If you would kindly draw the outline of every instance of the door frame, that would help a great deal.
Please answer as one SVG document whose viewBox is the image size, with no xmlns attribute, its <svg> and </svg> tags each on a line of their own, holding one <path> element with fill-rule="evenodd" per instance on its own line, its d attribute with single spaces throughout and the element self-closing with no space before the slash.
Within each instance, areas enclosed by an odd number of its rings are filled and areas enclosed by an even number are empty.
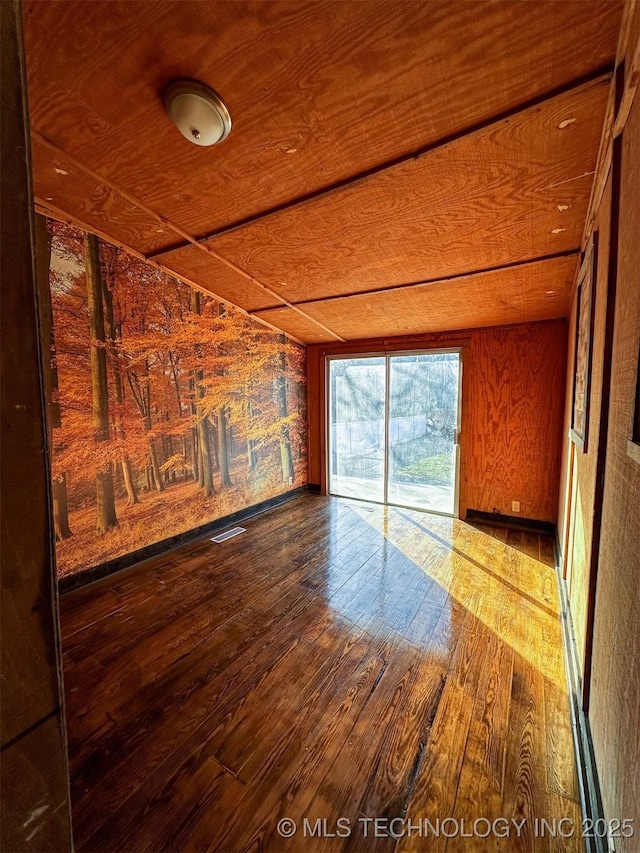
<svg viewBox="0 0 640 853">
<path fill-rule="evenodd" d="M 430 347 L 415 349 L 345 353 L 325 356 L 325 368 L 324 421 L 326 449 L 325 456 L 325 478 L 327 495 L 383 505 L 420 511 L 451 518 L 459 518 L 460 482 L 461 459 L 460 440 L 462 429 L 462 403 L 464 360 L 464 345 L 455 346 Z M 433 353 L 443 354 L 458 353 L 458 386 L 455 437 L 454 435 L 455 463 L 453 513 L 446 513 L 388 501 L 389 418 L 390 358 L 397 357 L 427 355 Z M 330 362 L 339 360 L 385 358 L 384 443 L 384 466 L 383 479 L 384 497 L 382 502 L 372 499 L 356 498 L 335 494 L 330 490 L 331 478 L 330 468 L 331 464 L 331 450 L 330 396 L 331 392 L 330 369 Z"/>
</svg>

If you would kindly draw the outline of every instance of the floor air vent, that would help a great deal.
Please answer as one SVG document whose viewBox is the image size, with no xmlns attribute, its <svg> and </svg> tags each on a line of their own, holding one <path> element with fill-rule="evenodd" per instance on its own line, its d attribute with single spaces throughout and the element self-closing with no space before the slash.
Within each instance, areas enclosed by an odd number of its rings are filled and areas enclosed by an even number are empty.
<svg viewBox="0 0 640 853">
<path fill-rule="evenodd" d="M 242 533 L 246 532 L 246 529 L 241 527 L 234 527 L 216 536 L 211 538 L 211 541 L 217 543 L 221 543 Z"/>
</svg>

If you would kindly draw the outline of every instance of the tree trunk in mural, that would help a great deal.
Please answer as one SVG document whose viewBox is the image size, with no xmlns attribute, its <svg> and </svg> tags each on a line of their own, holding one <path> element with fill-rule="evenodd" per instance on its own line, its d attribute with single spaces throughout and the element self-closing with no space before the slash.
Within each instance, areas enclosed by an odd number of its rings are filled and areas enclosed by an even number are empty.
<svg viewBox="0 0 640 853">
<path fill-rule="evenodd" d="M 50 282 L 51 238 L 45 216 L 36 214 L 35 221 L 36 253 L 36 268 L 39 299 L 39 309 L 44 362 L 43 379 L 47 409 L 47 424 L 49 448 L 52 452 L 54 430 L 61 427 L 60 405 L 54 398 L 54 393 L 58 393 L 58 380 L 55 353 L 55 342 Z M 52 494 L 54 517 L 54 527 L 56 542 L 72 537 L 68 519 L 68 500 L 66 484 L 66 473 L 62 473 L 52 477 Z"/>
<path fill-rule="evenodd" d="M 66 475 L 63 473 L 59 479 L 53 479 L 52 486 L 52 494 L 54 518 L 54 528 L 56 541 L 65 540 L 72 536 L 72 531 L 70 530 L 68 516 L 68 502 L 66 480 Z"/>
<path fill-rule="evenodd" d="M 133 473 L 131 461 L 126 457 L 121 460 L 122 473 L 128 498 L 127 502 L 127 506 L 139 503 L 139 499 L 138 492 Z"/>
<path fill-rule="evenodd" d="M 217 439 L 216 444 L 217 466 L 220 472 L 222 487 L 228 487 L 232 486 L 230 475 L 228 430 L 226 408 L 224 404 L 217 407 Z M 218 303 L 218 317 L 224 317 L 226 313 L 225 305 Z M 217 354 L 224 359 L 225 355 L 225 350 L 220 344 L 217 348 Z M 225 375 L 225 370 L 221 364 L 216 373 L 221 377 Z"/>
<path fill-rule="evenodd" d="M 124 402 L 124 390 L 117 343 L 118 338 L 113 305 L 113 295 L 111 287 L 104 286 L 104 295 L 109 333 L 109 349 L 112 365 L 112 370 L 115 392 L 115 400 L 117 407 L 121 407 Z M 131 462 L 125 451 L 120 461 L 125 488 L 127 492 L 127 506 L 139 503 L 139 499 Z M 124 426 L 116 408 L 115 425 L 116 434 L 125 442 L 126 435 Z"/>
<path fill-rule="evenodd" d="M 91 342 L 90 356 L 91 364 L 92 411 L 93 424 L 96 430 L 96 442 L 109 441 L 109 426 L 108 393 L 103 300 L 103 287 L 100 267 L 98 238 L 94 235 L 85 234 L 86 275 L 89 319 Z M 100 534 L 117 525 L 111 462 L 106 462 L 96 474 L 97 512 L 97 527 Z"/>
<path fill-rule="evenodd" d="M 227 421 L 225 407 L 221 406 L 218 410 L 217 415 L 218 429 L 217 433 L 218 437 L 218 456 L 222 486 L 227 487 L 232 486 L 229 467 L 229 452 L 227 430 Z"/>
<path fill-rule="evenodd" d="M 257 465 L 257 456 L 255 448 L 255 440 L 249 437 L 247 440 L 247 456 L 248 468 L 250 472 L 255 470 Z M 251 430 L 254 412 L 251 402 L 247 402 L 247 418 L 248 428 Z"/>
<path fill-rule="evenodd" d="M 207 497 L 215 495 L 215 489 L 213 481 L 213 475 L 210 440 L 207 425 L 207 416 L 202 410 L 202 405 L 201 401 L 204 395 L 203 389 L 201 384 L 204 377 L 203 370 L 195 369 L 193 379 L 193 383 L 195 394 L 195 400 L 199 453 L 199 472 L 198 483 Z M 191 308 L 194 314 L 200 315 L 201 311 L 200 293 L 192 288 L 191 295 Z M 201 348 L 196 346 L 196 354 L 200 360 L 202 356 Z"/>
<path fill-rule="evenodd" d="M 298 386 L 304 375 L 304 353 L 280 335 L 231 310 L 164 273 L 105 243 L 95 241 L 71 226 L 58 222 L 48 224 L 51 237 L 50 291 L 55 325 L 56 362 L 59 375 L 62 424 L 53 430 L 52 487 L 57 537 L 75 534 L 58 548 L 58 569 L 60 578 L 118 558 L 273 496 L 298 470 L 304 420 Z M 96 531 L 95 519 L 99 510 L 103 529 L 117 521 L 117 527 L 104 536 Z M 142 521 L 136 507 L 123 508 L 138 497 L 146 508 Z M 224 498 L 203 497 L 219 492 Z"/>
<path fill-rule="evenodd" d="M 294 473 L 289 426 L 284 422 L 281 432 L 280 446 L 283 482 L 290 485 L 293 481 Z M 286 373 L 287 369 L 286 354 L 284 348 L 280 351 L 279 360 L 280 372 L 277 379 L 278 407 L 279 417 L 284 420 L 288 417 L 287 394 L 287 378 Z M 280 335 L 280 341 L 284 346 L 286 343 L 286 336 Z"/>
<path fill-rule="evenodd" d="M 197 427 L 192 427 L 190 431 L 190 439 L 193 477 L 194 481 L 200 485 L 200 476 L 199 453 Z M 197 413 L 195 401 L 195 380 L 193 374 L 189 379 L 190 403 L 191 416 L 195 417 Z"/>
<path fill-rule="evenodd" d="M 147 483 L 149 489 L 154 488 L 160 492 L 164 490 L 157 453 L 153 437 L 151 433 L 152 428 L 151 405 L 151 396 L 148 361 L 144 361 L 144 375 L 142 381 L 135 370 L 128 370 L 127 376 L 132 395 L 143 421 L 145 430 L 148 434 L 148 441 L 150 469 L 147 473 Z"/>
<path fill-rule="evenodd" d="M 156 447 L 153 439 L 150 435 L 149 440 L 151 464 L 154 484 L 157 491 L 160 492 L 164 491 L 164 485 L 160 468 Z"/>
</svg>

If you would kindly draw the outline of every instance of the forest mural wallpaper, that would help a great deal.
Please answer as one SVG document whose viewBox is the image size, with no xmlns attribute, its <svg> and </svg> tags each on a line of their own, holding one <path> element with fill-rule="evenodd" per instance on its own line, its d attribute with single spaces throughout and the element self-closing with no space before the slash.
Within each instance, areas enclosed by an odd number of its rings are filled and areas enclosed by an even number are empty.
<svg viewBox="0 0 640 853">
<path fill-rule="evenodd" d="M 50 221 L 50 285 L 53 315 L 52 466 L 54 515 L 58 574 L 62 577 L 87 569 L 189 530 L 307 483 L 304 349 L 247 316 L 210 298 L 117 248 L 68 225 Z"/>
</svg>

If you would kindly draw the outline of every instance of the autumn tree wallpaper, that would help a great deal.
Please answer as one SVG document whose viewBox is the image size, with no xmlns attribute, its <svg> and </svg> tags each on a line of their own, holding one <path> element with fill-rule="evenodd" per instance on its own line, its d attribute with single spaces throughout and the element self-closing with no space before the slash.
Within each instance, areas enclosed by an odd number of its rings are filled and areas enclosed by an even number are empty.
<svg viewBox="0 0 640 853">
<path fill-rule="evenodd" d="M 208 297 L 109 244 L 68 225 L 49 221 L 50 251 L 49 279 L 53 314 L 51 427 L 53 495 L 58 575 L 64 577 L 144 548 L 307 483 L 304 349 L 247 316 Z"/>
</svg>

